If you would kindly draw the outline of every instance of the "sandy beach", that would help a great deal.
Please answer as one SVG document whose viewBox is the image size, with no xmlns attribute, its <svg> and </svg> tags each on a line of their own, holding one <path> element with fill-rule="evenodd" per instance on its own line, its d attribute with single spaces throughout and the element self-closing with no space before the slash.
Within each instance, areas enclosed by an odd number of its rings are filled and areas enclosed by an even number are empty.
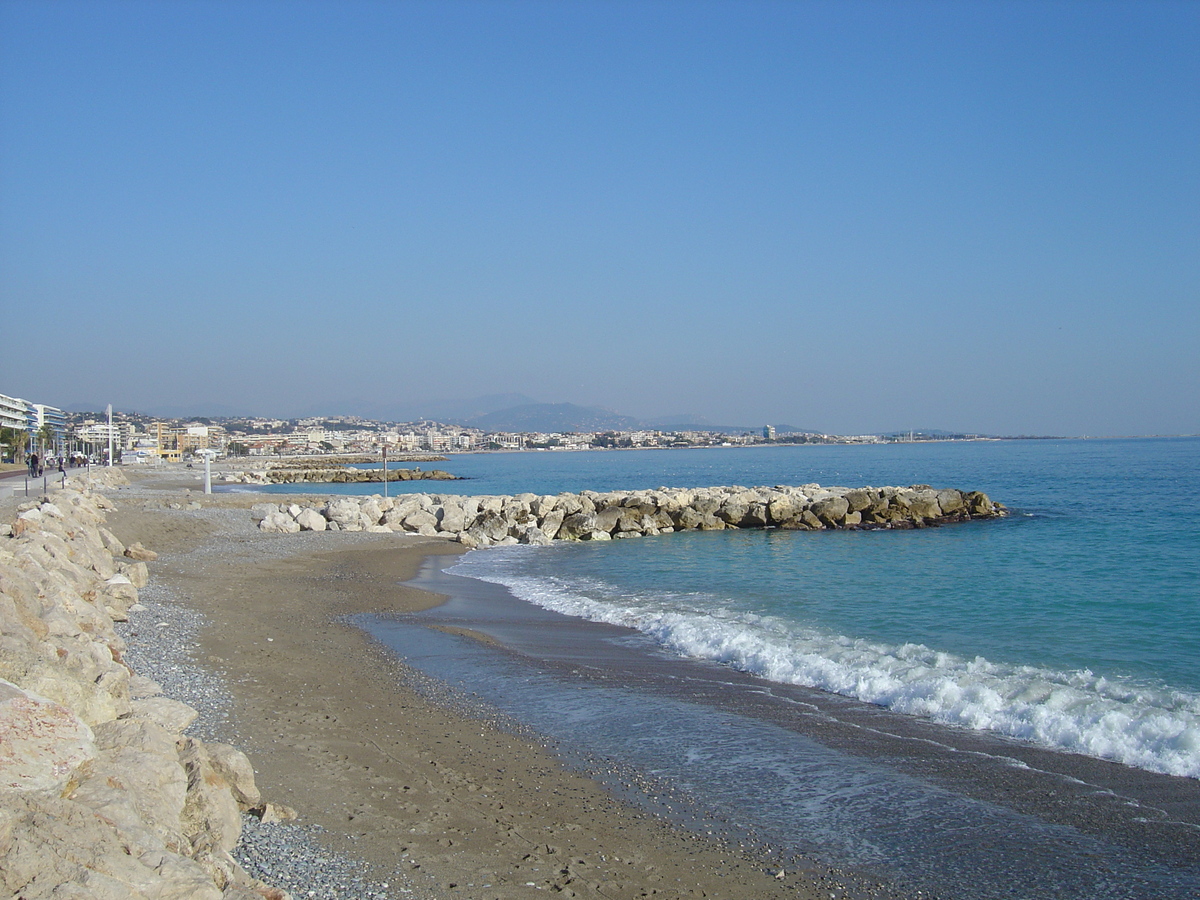
<svg viewBox="0 0 1200 900">
<path fill-rule="evenodd" d="M 783 871 L 749 851 L 683 830 L 614 798 L 584 773 L 568 769 L 532 734 L 516 734 L 500 719 L 438 699 L 436 690 L 416 690 L 418 676 L 341 617 L 353 614 L 415 611 L 439 603 L 441 598 L 404 586 L 428 555 L 460 553 L 459 545 L 435 539 L 357 533 L 262 534 L 237 510 L 263 499 L 253 494 L 199 494 L 193 477 L 132 474 L 136 486 L 113 496 L 119 508 L 109 525 L 123 542 L 140 541 L 161 555 L 150 571 L 155 590 L 204 617 L 195 663 L 220 677 L 230 693 L 231 709 L 219 736 L 248 752 L 265 799 L 297 809 L 300 824 L 316 827 L 329 849 L 366 862 L 376 883 L 391 883 L 397 896 L 523 898 L 540 889 L 570 897 L 828 898 L 846 893 L 836 873 Z"/>
</svg>

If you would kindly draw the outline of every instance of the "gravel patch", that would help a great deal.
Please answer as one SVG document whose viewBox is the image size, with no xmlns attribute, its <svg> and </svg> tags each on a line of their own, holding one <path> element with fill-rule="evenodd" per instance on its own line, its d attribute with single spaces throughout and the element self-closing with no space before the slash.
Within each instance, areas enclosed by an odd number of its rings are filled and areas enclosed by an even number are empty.
<svg viewBox="0 0 1200 900">
<path fill-rule="evenodd" d="M 302 826 L 290 823 L 264 823 L 252 815 L 244 815 L 241 841 L 233 854 L 244 868 L 265 882 L 288 889 L 298 900 L 313 898 L 320 900 L 385 900 L 398 896 L 409 898 L 416 896 L 413 888 L 388 881 L 371 880 L 365 865 L 347 856 L 329 852 L 319 842 L 317 836 L 323 830 L 316 826 Z"/>
</svg>

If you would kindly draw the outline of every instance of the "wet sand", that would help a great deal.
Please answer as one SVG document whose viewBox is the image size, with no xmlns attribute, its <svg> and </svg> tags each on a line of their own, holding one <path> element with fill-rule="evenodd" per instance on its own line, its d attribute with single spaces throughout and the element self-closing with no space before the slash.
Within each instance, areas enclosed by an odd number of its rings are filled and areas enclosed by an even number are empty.
<svg viewBox="0 0 1200 900">
<path fill-rule="evenodd" d="M 419 677 L 360 630 L 340 620 L 344 615 L 412 612 L 440 603 L 439 597 L 405 586 L 428 556 L 458 553 L 459 546 L 434 539 L 360 534 L 265 535 L 252 528 L 232 529 L 204 511 L 213 507 L 244 507 L 266 498 L 248 494 L 180 494 L 184 482 L 149 478 L 119 502 L 109 526 L 126 543 L 138 540 L 161 554 L 150 577 L 213 623 L 200 636 L 199 660 L 223 676 L 233 696 L 229 740 L 250 754 L 264 798 L 296 808 L 302 822 L 319 825 L 330 848 L 365 860 L 382 881 L 394 872 L 431 896 L 526 898 L 539 888 L 570 897 L 828 898 L 845 894 L 835 875 L 811 871 L 799 876 L 714 839 L 687 831 L 618 800 L 585 774 L 569 769 L 532 735 L 511 733 L 506 720 L 475 714 L 416 689 Z M 202 510 L 158 508 L 200 502 Z"/>
</svg>

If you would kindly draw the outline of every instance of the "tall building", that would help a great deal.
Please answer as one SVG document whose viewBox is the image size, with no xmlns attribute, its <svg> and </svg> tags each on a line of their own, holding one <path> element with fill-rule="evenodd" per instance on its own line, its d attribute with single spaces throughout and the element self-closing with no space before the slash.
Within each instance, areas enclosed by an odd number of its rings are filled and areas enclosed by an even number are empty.
<svg viewBox="0 0 1200 900">
<path fill-rule="evenodd" d="M 61 452 L 65 440 L 67 427 L 65 413 L 60 409 L 42 404 L 32 404 L 36 420 L 35 433 L 40 433 L 42 428 L 48 426 L 53 434 L 54 452 Z"/>
<path fill-rule="evenodd" d="M 30 418 L 30 404 L 26 401 L 0 394 L 0 427 L 13 428 L 20 430 L 28 430 Z"/>
</svg>

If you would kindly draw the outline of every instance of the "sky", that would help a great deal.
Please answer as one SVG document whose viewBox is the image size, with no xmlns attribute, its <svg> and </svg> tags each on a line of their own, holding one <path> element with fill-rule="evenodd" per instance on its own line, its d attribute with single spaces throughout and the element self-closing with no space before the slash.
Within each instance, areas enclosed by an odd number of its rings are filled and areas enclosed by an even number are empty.
<svg viewBox="0 0 1200 900">
<path fill-rule="evenodd" d="M 283 416 L 365 414 L 505 392 L 653 417 L 695 415 L 720 424 L 786 424 L 839 434 L 934 428 L 993 434 L 1200 434 L 1200 2 L 805 2 L 400 0 L 151 2 L 0 0 L 0 392 L 55 406 Z"/>
</svg>

